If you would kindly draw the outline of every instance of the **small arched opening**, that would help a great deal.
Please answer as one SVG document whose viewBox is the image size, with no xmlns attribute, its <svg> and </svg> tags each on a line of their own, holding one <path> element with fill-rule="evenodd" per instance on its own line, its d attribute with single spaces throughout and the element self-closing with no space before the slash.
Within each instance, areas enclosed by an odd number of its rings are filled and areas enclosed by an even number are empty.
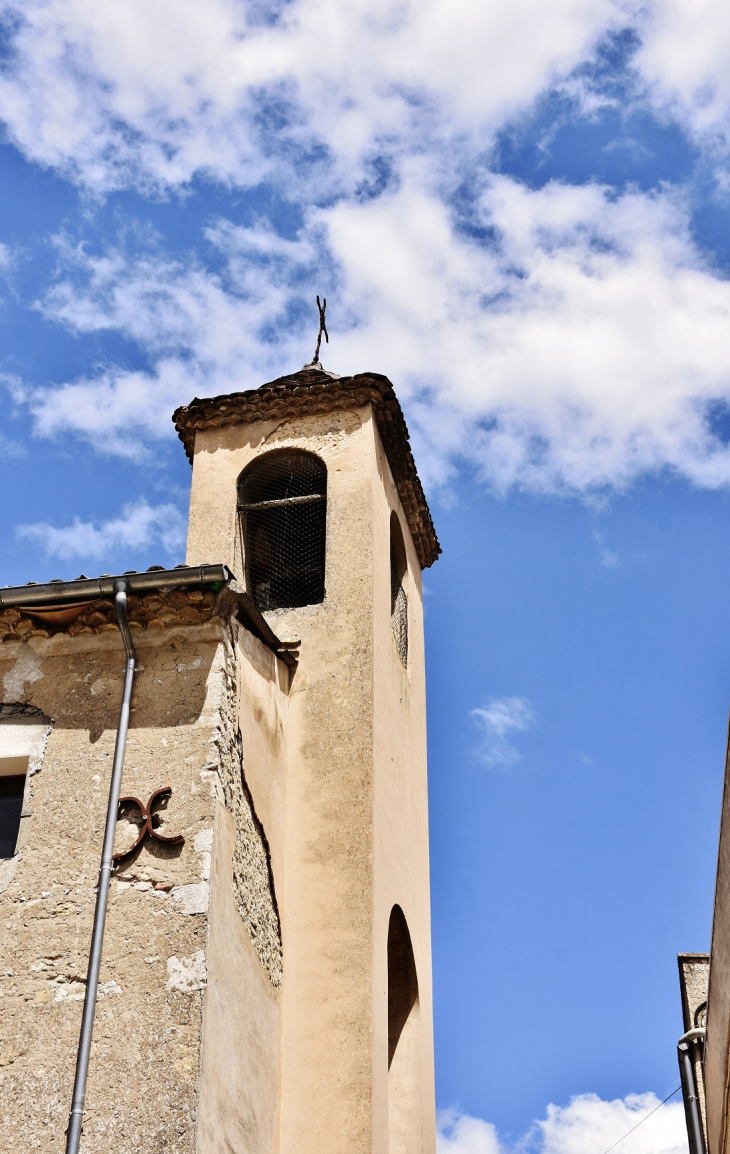
<svg viewBox="0 0 730 1154">
<path fill-rule="evenodd" d="M 262 611 L 303 606 L 323 602 L 325 593 L 326 514 L 327 470 L 320 458 L 303 450 L 286 449 L 269 452 L 253 461 L 241 475 L 238 486 L 238 502 L 247 589 L 257 607 Z"/>
<path fill-rule="evenodd" d="M 407 668 L 408 656 L 408 600 L 405 587 L 408 571 L 406 550 L 398 515 L 393 510 L 390 521 L 390 563 L 391 585 L 391 626 L 395 644 L 403 665 Z"/>
<path fill-rule="evenodd" d="M 422 1154 L 423 1140 L 421 1094 L 421 1056 L 420 1015 L 417 974 L 409 930 L 402 909 L 397 904 L 391 911 L 388 935 L 388 1088 L 389 1154 Z"/>
</svg>

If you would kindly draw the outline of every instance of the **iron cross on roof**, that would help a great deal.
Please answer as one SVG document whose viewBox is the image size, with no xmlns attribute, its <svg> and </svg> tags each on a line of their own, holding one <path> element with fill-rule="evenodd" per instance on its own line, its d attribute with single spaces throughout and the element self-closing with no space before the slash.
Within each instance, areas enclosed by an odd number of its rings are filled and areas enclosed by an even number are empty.
<svg viewBox="0 0 730 1154">
<path fill-rule="evenodd" d="M 319 314 L 319 329 L 314 357 L 313 358 L 312 364 L 317 364 L 319 361 L 320 348 L 322 335 L 324 334 L 326 343 L 329 343 L 329 338 L 326 326 L 325 311 L 326 313 L 326 298 L 321 302 L 318 294 L 316 298 Z"/>
</svg>

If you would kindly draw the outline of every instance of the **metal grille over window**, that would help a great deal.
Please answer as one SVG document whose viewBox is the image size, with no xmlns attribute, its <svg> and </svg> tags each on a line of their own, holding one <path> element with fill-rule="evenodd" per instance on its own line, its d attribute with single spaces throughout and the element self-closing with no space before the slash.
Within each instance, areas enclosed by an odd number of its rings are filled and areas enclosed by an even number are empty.
<svg viewBox="0 0 730 1154">
<path fill-rule="evenodd" d="M 407 563 L 401 527 L 396 514 L 392 512 L 391 519 L 390 562 L 391 574 L 391 625 L 396 647 L 404 667 L 407 667 L 408 655 L 408 600 L 403 584 L 407 570 Z"/>
<path fill-rule="evenodd" d="M 280 450 L 266 454 L 252 463 L 244 472 L 239 482 L 239 509 L 244 546 L 248 590 L 257 607 L 262 611 L 303 606 L 323 602 L 325 590 L 326 501 L 327 472 L 323 462 L 311 454 L 301 450 Z"/>
</svg>

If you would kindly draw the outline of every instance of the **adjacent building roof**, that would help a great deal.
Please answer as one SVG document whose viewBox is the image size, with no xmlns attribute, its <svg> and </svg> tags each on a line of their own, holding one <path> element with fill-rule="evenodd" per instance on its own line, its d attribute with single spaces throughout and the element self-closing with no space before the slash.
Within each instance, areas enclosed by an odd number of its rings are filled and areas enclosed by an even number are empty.
<svg viewBox="0 0 730 1154">
<path fill-rule="evenodd" d="M 258 388 L 205 399 L 195 398 L 189 405 L 178 408 L 173 415 L 173 421 L 192 463 L 196 430 L 271 419 L 319 414 L 371 404 L 422 568 L 431 566 L 441 551 L 411 450 L 406 423 L 391 382 L 383 375 L 369 372 L 343 378 L 327 372 L 319 365 L 310 365 L 297 372 L 277 379 Z"/>
<path fill-rule="evenodd" d="M 290 643 L 280 641 L 251 599 L 237 584 L 231 571 L 224 564 L 206 564 L 199 566 L 179 565 L 170 570 L 156 564 L 144 572 L 131 570 L 119 575 L 106 574 L 94 579 L 83 575 L 72 581 L 55 580 L 45 584 L 30 581 L 26 585 L 0 588 L 0 643 L 20 643 L 36 637 L 48 638 L 62 632 L 74 636 L 118 630 L 114 598 L 118 583 L 123 580 L 127 593 L 127 609 L 130 628 L 148 630 L 183 625 L 203 624 L 215 616 L 234 616 L 290 667 L 294 662 Z"/>
</svg>

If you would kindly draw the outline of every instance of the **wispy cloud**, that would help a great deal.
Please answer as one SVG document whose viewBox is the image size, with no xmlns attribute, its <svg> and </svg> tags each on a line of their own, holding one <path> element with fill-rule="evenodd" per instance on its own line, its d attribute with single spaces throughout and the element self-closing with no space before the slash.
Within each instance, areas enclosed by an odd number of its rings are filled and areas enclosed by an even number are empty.
<svg viewBox="0 0 730 1154">
<path fill-rule="evenodd" d="M 543 492 L 584 494 L 628 486 L 641 474 L 668 469 L 708 488 L 730 485 L 730 446 L 717 435 L 712 416 L 730 405 L 726 336 L 730 322 L 730 283 L 714 273 L 692 240 L 688 205 L 676 194 L 613 193 L 609 188 L 551 183 L 536 192 L 503 175 L 486 178 L 471 211 L 474 225 L 491 232 L 489 244 L 468 233 L 416 164 L 395 191 L 365 202 L 345 201 L 309 213 L 297 238 L 284 240 L 266 226 L 240 227 L 222 219 L 207 230 L 217 267 L 155 253 L 127 253 L 111 246 L 99 255 L 61 242 L 59 280 L 39 304 L 46 316 L 82 334 L 113 328 L 143 347 L 154 368 L 149 372 L 106 367 L 100 376 L 26 393 L 40 435 L 74 431 L 105 451 L 138 456 L 149 442 L 170 434 L 169 411 L 189 397 L 250 387 L 301 364 L 310 351 L 301 329 L 322 275 L 338 286 L 328 367 L 351 373 L 370 366 L 390 374 L 406 404 L 428 482 L 443 482 L 458 461 L 468 460 L 498 492 L 516 486 Z"/>
<path fill-rule="evenodd" d="M 676 0 L 670 4 L 653 2 L 645 6 L 638 26 L 641 40 L 634 62 L 636 71 L 648 85 L 650 99 L 667 114 L 678 119 L 697 141 L 713 150 L 719 147 L 726 151 L 730 142 L 730 12 L 726 5 L 710 0 Z"/>
<path fill-rule="evenodd" d="M 521 754 L 511 741 L 512 735 L 526 731 L 536 719 L 536 714 L 531 704 L 526 698 L 517 696 L 491 697 L 483 707 L 471 711 L 470 716 L 483 732 L 483 739 L 478 751 L 479 758 L 487 765 L 506 768 L 513 765 L 521 759 Z"/>
<path fill-rule="evenodd" d="M 55 167 L 94 191 L 132 185 L 144 189 L 184 185 L 198 172 L 227 183 L 250 186 L 285 171 L 297 184 L 326 181 L 331 189 L 354 190 L 368 174 L 374 154 L 421 154 L 425 146 L 454 153 L 466 136 L 480 152 L 504 118 L 520 110 L 557 77 L 567 74 L 592 50 L 600 36 L 625 24 L 630 0 L 556 0 L 548 7 L 539 0 L 516 0 L 508 5 L 485 5 L 476 0 L 404 0 L 358 0 L 334 7 L 322 0 L 246 4 L 230 0 L 208 0 L 204 10 L 192 3 L 90 5 L 82 0 L 7 0 L 1 5 L 9 44 L 0 81 L 0 111 L 12 140 L 32 160 Z"/>
<path fill-rule="evenodd" d="M 441 1113 L 438 1119 L 438 1154 L 602 1154 L 636 1125 L 642 1123 L 620 1146 L 626 1154 L 687 1154 L 688 1147 L 684 1111 L 681 1102 L 672 1102 L 653 1113 L 660 1101 L 653 1093 L 627 1095 L 625 1099 L 603 1100 L 593 1093 L 575 1096 L 566 1107 L 549 1105 L 544 1119 L 537 1121 L 529 1132 L 514 1142 L 503 1142 L 491 1123 L 452 1110 Z"/>
<path fill-rule="evenodd" d="M 311 352 L 300 321 L 323 288 L 337 304 L 332 310 L 332 367 L 348 373 L 372 367 L 389 373 L 404 398 L 427 482 L 440 484 L 465 460 L 493 487 L 582 495 L 629 486 L 638 476 L 667 470 L 705 487 L 730 486 L 730 446 L 712 416 L 730 409 L 726 338 L 730 320 L 730 283 L 708 260 L 693 237 L 691 193 L 552 183 L 534 189 L 485 167 L 496 133 L 557 85 L 565 92 L 612 32 L 632 28 L 638 47 L 631 64 L 643 95 L 705 133 L 722 134 L 730 123 L 727 16 L 708 3 L 704 23 L 688 0 L 670 6 L 633 0 L 517 0 L 513 3 L 365 0 L 332 8 L 321 0 L 255 4 L 210 0 L 203 18 L 195 4 L 163 4 L 89 5 L 83 0 L 1 0 L 9 49 L 0 80 L 0 109 L 10 137 L 25 154 L 100 193 L 116 187 L 184 191 L 194 174 L 240 187 L 267 181 L 301 210 L 302 228 L 286 239 L 262 222 L 246 228 L 222 219 L 208 227 L 197 257 L 167 253 L 136 241 L 96 252 L 60 239 L 58 279 L 37 305 L 47 318 L 81 334 L 115 330 L 144 349 L 148 371 L 104 362 L 103 371 L 25 394 L 41 436 L 73 431 L 101 451 L 139 458 L 170 431 L 169 411 L 190 397 L 252 386 L 300 364 Z"/>
<path fill-rule="evenodd" d="M 151 506 L 144 499 L 126 505 L 119 516 L 98 524 L 75 518 L 72 524 L 64 527 L 57 527 L 45 522 L 16 526 L 17 537 L 34 541 L 41 546 L 47 556 L 63 559 L 84 558 L 96 560 L 125 549 L 136 550 L 158 543 L 168 556 L 178 555 L 183 548 L 185 539 L 185 519 L 177 506 L 170 504 Z"/>
<path fill-rule="evenodd" d="M 503 1148 L 500 1144 L 496 1128 L 493 1124 L 466 1114 L 461 1114 L 454 1110 L 445 1110 L 438 1115 L 437 1154 L 503 1154 Z"/>
<path fill-rule="evenodd" d="M 11 458 L 23 457 L 27 451 L 25 446 L 20 440 L 8 438 L 4 433 L 0 432 L 0 452 L 4 457 Z"/>
<path fill-rule="evenodd" d="M 609 568 L 616 567 L 619 563 L 619 555 L 614 551 L 607 547 L 604 534 L 596 529 L 592 535 L 598 547 L 599 559 L 601 565 Z"/>
</svg>

